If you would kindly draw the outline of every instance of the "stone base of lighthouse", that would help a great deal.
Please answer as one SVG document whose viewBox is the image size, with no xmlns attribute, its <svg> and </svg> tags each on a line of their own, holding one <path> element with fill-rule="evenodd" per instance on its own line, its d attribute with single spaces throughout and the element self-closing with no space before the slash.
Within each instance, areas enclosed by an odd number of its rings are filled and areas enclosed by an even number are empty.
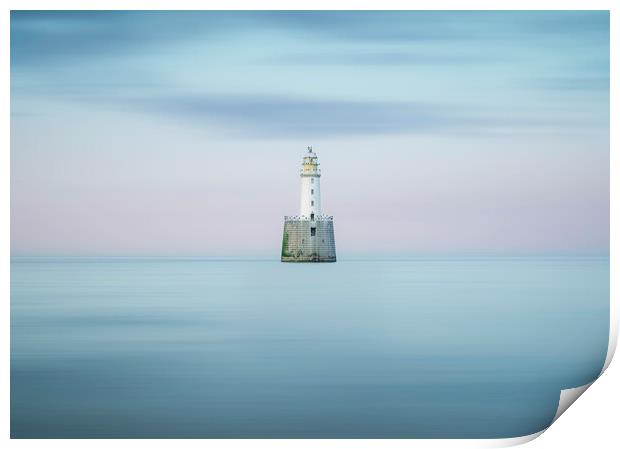
<svg viewBox="0 0 620 449">
<path fill-rule="evenodd" d="M 331 219 L 318 219 L 313 221 L 306 219 L 289 219 L 285 219 L 283 235 L 281 259 L 282 262 L 336 262 L 336 255 L 333 222 Z"/>
</svg>

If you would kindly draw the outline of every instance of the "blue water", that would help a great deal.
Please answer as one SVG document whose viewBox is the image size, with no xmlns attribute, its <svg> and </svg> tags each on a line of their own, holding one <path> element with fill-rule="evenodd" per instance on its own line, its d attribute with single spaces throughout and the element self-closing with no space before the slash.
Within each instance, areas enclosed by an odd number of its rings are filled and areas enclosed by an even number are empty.
<svg viewBox="0 0 620 449">
<path fill-rule="evenodd" d="M 581 385 L 596 378 L 605 360 L 609 328 L 609 259 L 603 258 L 472 258 L 340 261 L 334 264 L 284 264 L 277 261 L 174 259 L 13 258 L 11 268 L 11 431 L 13 437 L 342 438 L 514 437 L 535 432 L 547 426 L 555 413 L 561 389 Z"/>
</svg>

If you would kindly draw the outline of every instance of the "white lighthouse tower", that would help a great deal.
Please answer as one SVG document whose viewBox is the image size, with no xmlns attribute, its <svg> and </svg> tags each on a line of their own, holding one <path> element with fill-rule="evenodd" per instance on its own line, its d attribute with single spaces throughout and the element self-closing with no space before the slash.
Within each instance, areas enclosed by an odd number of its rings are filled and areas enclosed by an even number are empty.
<svg viewBox="0 0 620 449">
<path fill-rule="evenodd" d="M 309 145 L 303 158 L 300 173 L 301 180 L 300 211 L 299 216 L 285 217 L 281 258 L 282 262 L 336 262 L 336 257 L 333 221 L 333 217 L 322 215 L 320 185 L 321 173 L 317 156 Z"/>
<path fill-rule="evenodd" d="M 300 173 L 301 178 L 300 217 L 304 217 L 313 220 L 321 215 L 320 178 L 321 177 L 317 155 L 313 151 L 311 146 L 307 148 L 308 152 L 304 156 Z"/>
</svg>

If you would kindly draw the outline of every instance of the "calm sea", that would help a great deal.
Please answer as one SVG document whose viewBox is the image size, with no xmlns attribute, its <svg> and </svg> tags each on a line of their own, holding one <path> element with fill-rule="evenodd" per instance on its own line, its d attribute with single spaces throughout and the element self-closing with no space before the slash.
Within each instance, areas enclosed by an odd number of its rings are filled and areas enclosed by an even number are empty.
<svg viewBox="0 0 620 449">
<path fill-rule="evenodd" d="M 333 264 L 286 264 L 273 260 L 227 260 L 148 258 L 12 258 L 11 270 L 11 434 L 17 438 L 73 437 L 278 438 L 353 438 L 512 437 L 536 432 L 551 423 L 561 390 L 593 381 L 603 366 L 609 331 L 609 258 L 468 258 L 397 260 L 343 260 Z"/>
</svg>

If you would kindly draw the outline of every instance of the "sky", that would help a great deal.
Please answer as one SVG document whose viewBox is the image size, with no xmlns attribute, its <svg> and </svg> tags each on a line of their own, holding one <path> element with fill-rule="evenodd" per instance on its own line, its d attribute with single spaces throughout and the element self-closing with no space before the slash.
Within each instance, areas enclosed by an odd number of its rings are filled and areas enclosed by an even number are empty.
<svg viewBox="0 0 620 449">
<path fill-rule="evenodd" d="M 11 16 L 11 250 L 14 255 L 110 255 L 279 256 L 284 216 L 299 213 L 299 165 L 306 147 L 312 145 L 322 165 L 322 212 L 334 216 L 337 254 L 544 254 L 609 253 L 609 13 L 604 11 L 470 12 L 431 11 L 353 12 L 268 12 L 12 11 Z"/>
</svg>

